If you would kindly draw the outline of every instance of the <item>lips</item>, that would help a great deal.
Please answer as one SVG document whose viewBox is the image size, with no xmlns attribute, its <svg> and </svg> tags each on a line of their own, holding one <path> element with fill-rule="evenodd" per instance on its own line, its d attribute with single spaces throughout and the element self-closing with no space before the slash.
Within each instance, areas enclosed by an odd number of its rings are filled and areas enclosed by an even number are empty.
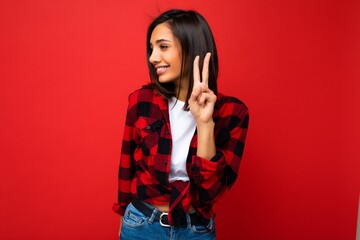
<svg viewBox="0 0 360 240">
<path fill-rule="evenodd" d="M 170 66 L 159 66 L 161 67 L 156 67 L 156 73 L 159 75 L 165 72 L 169 67 Z"/>
</svg>

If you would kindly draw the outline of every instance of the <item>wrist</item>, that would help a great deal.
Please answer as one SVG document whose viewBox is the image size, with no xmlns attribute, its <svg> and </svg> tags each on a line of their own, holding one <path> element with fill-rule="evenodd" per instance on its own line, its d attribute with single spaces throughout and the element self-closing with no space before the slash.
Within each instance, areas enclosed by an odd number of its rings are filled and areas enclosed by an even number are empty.
<svg viewBox="0 0 360 240">
<path fill-rule="evenodd" d="M 215 124 L 212 120 L 207 122 L 203 122 L 197 125 L 197 133 L 198 141 L 197 152 L 197 156 L 210 160 L 215 154 L 216 152 L 215 142 L 214 135 L 214 128 Z"/>
<path fill-rule="evenodd" d="M 214 121 L 213 120 L 213 119 L 208 120 L 210 121 L 203 121 L 197 120 L 196 122 L 197 130 L 200 131 L 198 130 L 214 129 L 215 125 Z"/>
</svg>

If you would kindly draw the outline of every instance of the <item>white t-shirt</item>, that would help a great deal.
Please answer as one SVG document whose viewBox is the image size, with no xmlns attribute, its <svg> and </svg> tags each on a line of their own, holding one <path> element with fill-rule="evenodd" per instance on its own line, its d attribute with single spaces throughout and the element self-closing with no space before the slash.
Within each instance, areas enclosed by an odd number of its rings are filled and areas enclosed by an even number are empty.
<svg viewBox="0 0 360 240">
<path fill-rule="evenodd" d="M 186 161 L 189 149 L 190 143 L 194 133 L 196 127 L 196 123 L 194 118 L 190 111 L 185 111 L 182 109 L 186 102 L 179 101 L 179 99 L 176 103 L 176 98 L 174 97 L 168 102 L 170 123 L 172 138 L 172 143 L 171 158 L 169 178 L 169 183 L 176 180 L 189 181 L 189 178 L 186 169 Z M 176 105 L 174 107 L 175 101 Z"/>
</svg>

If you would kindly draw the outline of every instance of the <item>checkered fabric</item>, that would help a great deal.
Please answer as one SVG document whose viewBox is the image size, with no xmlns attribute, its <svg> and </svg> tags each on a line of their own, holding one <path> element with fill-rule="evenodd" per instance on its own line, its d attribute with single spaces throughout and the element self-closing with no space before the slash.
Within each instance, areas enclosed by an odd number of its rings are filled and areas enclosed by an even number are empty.
<svg viewBox="0 0 360 240">
<path fill-rule="evenodd" d="M 181 181 L 169 182 L 170 160 L 172 141 L 167 100 L 162 97 L 149 84 L 130 94 L 122 145 L 119 172 L 118 202 L 113 205 L 113 211 L 123 215 L 127 206 L 135 197 L 150 204 L 169 204 L 169 222 L 173 225 L 183 222 L 191 204 L 202 219 L 207 220 L 214 217 L 212 207 L 218 198 L 233 185 L 237 177 L 240 163 L 243 153 L 249 118 L 247 107 L 238 99 L 218 93 L 213 115 L 215 126 L 214 132 L 216 148 L 216 155 L 209 160 L 196 156 L 197 146 L 197 135 L 196 130 L 191 141 L 188 151 L 186 166 L 190 181 L 186 182 Z"/>
</svg>

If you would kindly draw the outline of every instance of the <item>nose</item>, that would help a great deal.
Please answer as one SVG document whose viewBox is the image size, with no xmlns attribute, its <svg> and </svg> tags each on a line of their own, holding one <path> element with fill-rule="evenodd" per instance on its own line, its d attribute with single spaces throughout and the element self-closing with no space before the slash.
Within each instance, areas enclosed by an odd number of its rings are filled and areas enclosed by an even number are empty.
<svg viewBox="0 0 360 240">
<path fill-rule="evenodd" d="M 160 62 L 161 60 L 159 52 L 155 49 L 153 49 L 151 54 L 149 58 L 150 63 L 152 63 L 154 65 Z"/>
</svg>

